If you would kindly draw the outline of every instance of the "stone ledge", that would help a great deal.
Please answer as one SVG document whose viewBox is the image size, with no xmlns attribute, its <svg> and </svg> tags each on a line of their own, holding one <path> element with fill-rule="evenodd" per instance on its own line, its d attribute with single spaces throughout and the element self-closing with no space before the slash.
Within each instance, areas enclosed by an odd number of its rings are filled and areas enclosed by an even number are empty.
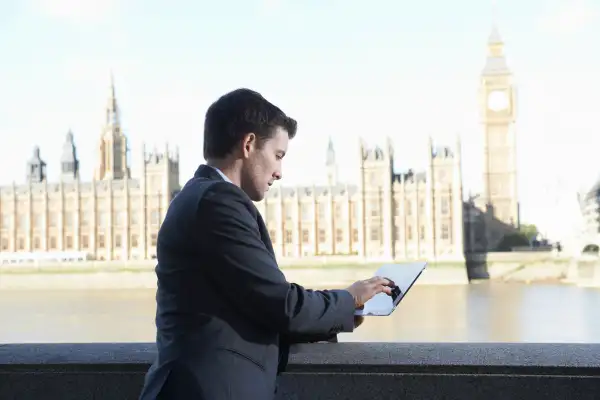
<svg viewBox="0 0 600 400">
<path fill-rule="evenodd" d="M 294 348 L 287 373 L 282 376 L 278 399 L 357 399 L 361 398 L 460 399 L 593 399 L 600 384 L 600 344 L 420 343 L 340 343 L 299 345 Z M 32 399 L 122 399 L 135 398 L 141 387 L 144 375 L 156 354 L 154 343 L 95 343 L 91 344 L 12 344 L 0 345 L 0 399 Z"/>
<path fill-rule="evenodd" d="M 390 368 L 390 372 L 397 368 L 432 367 L 441 367 L 522 368 L 526 367 L 600 370 L 600 344 L 550 344 L 516 343 L 373 343 L 350 342 L 331 344 L 302 344 L 293 347 L 289 365 L 291 370 L 311 368 L 329 369 L 337 371 L 341 368 L 355 367 L 362 368 L 383 367 Z M 67 343 L 43 344 L 0 344 L 0 371 L 5 371 L 25 365 L 31 368 L 42 368 L 49 366 L 68 369 L 70 365 L 90 365 L 98 367 L 104 365 L 115 367 L 122 365 L 138 365 L 144 369 L 156 358 L 156 349 L 154 343 Z"/>
</svg>

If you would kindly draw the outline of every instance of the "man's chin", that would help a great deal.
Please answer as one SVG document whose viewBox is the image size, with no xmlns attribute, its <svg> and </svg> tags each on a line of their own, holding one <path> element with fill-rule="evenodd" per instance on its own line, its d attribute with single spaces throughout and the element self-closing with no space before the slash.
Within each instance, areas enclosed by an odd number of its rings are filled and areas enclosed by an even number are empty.
<svg viewBox="0 0 600 400">
<path fill-rule="evenodd" d="M 266 196 L 266 192 L 264 193 L 256 193 L 251 196 L 249 196 L 253 202 L 258 202 L 262 201 L 265 197 Z"/>
</svg>

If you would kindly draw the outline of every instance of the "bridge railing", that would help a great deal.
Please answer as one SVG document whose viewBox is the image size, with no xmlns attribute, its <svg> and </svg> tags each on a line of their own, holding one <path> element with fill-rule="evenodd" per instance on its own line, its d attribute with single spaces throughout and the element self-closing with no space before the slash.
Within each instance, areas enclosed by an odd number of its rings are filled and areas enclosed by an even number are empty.
<svg viewBox="0 0 600 400">
<path fill-rule="evenodd" d="M 491 344 L 419 343 L 339 343 L 300 345 L 293 350 L 288 370 L 281 378 L 277 399 L 409 399 L 414 400 L 459 399 L 463 400 L 572 399 L 583 400 L 600 398 L 600 344 L 517 344 L 495 343 Z M 16 344 L 0 345 L 0 400 L 38 400 L 49 399 L 72 400 L 103 400 L 136 399 L 140 391 L 145 373 L 156 355 L 154 344 L 130 343 L 98 344 Z"/>
</svg>

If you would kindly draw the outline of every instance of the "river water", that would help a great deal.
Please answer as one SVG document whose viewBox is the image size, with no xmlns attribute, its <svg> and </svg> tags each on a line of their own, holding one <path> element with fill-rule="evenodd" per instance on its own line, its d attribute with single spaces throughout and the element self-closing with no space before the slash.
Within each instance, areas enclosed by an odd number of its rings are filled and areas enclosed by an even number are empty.
<svg viewBox="0 0 600 400">
<path fill-rule="evenodd" d="M 487 283 L 451 286 L 415 286 L 390 317 L 367 317 L 363 325 L 353 333 L 340 335 L 340 341 L 475 342 L 600 342 L 600 289 L 584 288 L 562 285 Z M 68 290 L 62 291 L 22 290 L 0 290 L 0 343 L 87 342 L 153 342 L 155 337 L 154 315 L 155 311 L 154 290 Z"/>
</svg>

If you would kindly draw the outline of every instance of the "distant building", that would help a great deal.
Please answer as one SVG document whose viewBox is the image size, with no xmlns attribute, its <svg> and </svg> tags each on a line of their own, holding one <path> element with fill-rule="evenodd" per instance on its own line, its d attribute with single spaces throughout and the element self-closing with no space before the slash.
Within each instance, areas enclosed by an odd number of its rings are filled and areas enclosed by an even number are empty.
<svg viewBox="0 0 600 400">
<path fill-rule="evenodd" d="M 47 181 L 46 171 L 48 167 L 41 157 L 40 149 L 35 147 L 32 157 L 27 164 L 26 184 L 0 187 L 0 251 L 4 253 L 84 252 L 92 258 L 102 260 L 145 259 L 154 257 L 158 229 L 173 196 L 179 189 L 179 157 L 176 149 L 173 153 L 166 144 L 162 151 L 148 153 L 143 149 L 139 151 L 143 154 L 140 178 L 131 178 L 127 139 L 121 128 L 120 119 L 113 81 L 106 110 L 105 124 L 99 142 L 94 179 L 90 182 L 82 182 L 79 178 L 79 166 L 73 132 L 67 132 L 60 162 L 61 177 L 59 182 L 51 183 Z"/>
<path fill-rule="evenodd" d="M 361 178 L 358 185 L 346 185 L 337 180 L 334 148 L 331 142 L 328 149 L 326 171 L 329 179 L 327 186 L 283 187 L 268 192 L 266 199 L 257 205 L 266 222 L 277 255 L 289 257 L 324 255 L 357 255 L 369 258 L 418 258 L 434 256 L 451 258 L 463 256 L 463 209 L 460 161 L 460 150 L 452 150 L 446 147 L 433 148 L 430 142 L 428 170 L 420 173 L 410 171 L 400 174 L 393 173 L 394 154 L 392 145 L 389 141 L 385 147 L 368 148 L 363 142 L 359 148 Z M 455 149 L 461 149 L 458 141 Z"/>
<path fill-rule="evenodd" d="M 600 245 L 600 181 L 598 181 L 586 192 L 579 195 L 580 208 L 582 217 L 582 223 L 580 235 L 577 245 L 576 251 L 593 252 L 597 253 Z"/>
<path fill-rule="evenodd" d="M 516 143 L 514 125 L 516 118 L 516 96 L 512 75 L 503 52 L 503 42 L 495 26 L 488 40 L 488 55 L 481 77 L 480 103 L 484 137 L 483 194 L 464 203 L 461 164 L 461 145 L 458 137 L 453 147 L 434 147 L 430 138 L 427 149 L 428 161 L 426 171 L 398 173 L 394 172 L 394 149 L 390 140 L 382 147 L 368 148 L 364 143 L 360 143 L 360 181 L 358 185 L 348 185 L 338 181 L 334 145 L 330 142 L 327 150 L 325 168 L 328 182 L 327 186 L 283 187 L 269 192 L 267 198 L 257 205 L 266 222 L 277 254 L 286 257 L 325 255 L 355 255 L 371 258 L 398 259 L 462 259 L 465 252 L 479 252 L 494 249 L 506 234 L 519 228 L 519 208 L 517 188 Z"/>
<path fill-rule="evenodd" d="M 488 56 L 481 77 L 480 103 L 484 136 L 483 193 L 464 202 L 461 163 L 461 145 L 458 137 L 452 146 L 433 146 L 431 138 L 426 149 L 428 160 L 425 171 L 394 173 L 394 149 L 390 139 L 383 146 L 371 148 L 361 142 L 358 147 L 360 178 L 358 186 L 339 182 L 334 144 L 330 140 L 325 159 L 326 186 L 281 187 L 273 190 L 257 206 L 266 221 L 277 255 L 281 257 L 352 255 L 376 259 L 463 259 L 465 252 L 478 252 L 494 249 L 505 234 L 519 227 L 515 133 L 516 105 L 515 87 L 503 53 L 503 42 L 494 27 L 488 41 Z M 111 82 L 105 125 L 100 138 L 94 180 L 82 183 L 79 178 L 79 162 L 72 132 L 66 134 L 61 161 L 61 180 L 55 184 L 46 181 L 46 166 L 37 147 L 27 165 L 27 185 L 0 187 L 0 251 L 6 253 L 29 253 L 52 252 L 52 259 L 68 254 L 87 254 L 92 258 L 104 260 L 146 259 L 154 257 L 158 229 L 171 200 L 179 189 L 179 155 L 166 147 L 160 152 L 147 153 L 142 148 L 143 160 L 141 177 L 131 178 L 127 139 L 122 131 L 114 86 Z"/>
<path fill-rule="evenodd" d="M 517 116 L 517 91 L 504 52 L 504 43 L 495 25 L 488 39 L 488 55 L 480 79 L 480 93 L 479 97 L 480 113 L 484 137 L 483 152 L 484 157 L 483 174 L 483 191 L 478 197 L 467 203 L 470 224 L 466 228 L 469 232 L 467 251 L 493 250 L 498 246 L 505 234 L 512 233 L 520 227 L 520 212 L 517 179 L 517 153 L 515 124 Z"/>
</svg>

